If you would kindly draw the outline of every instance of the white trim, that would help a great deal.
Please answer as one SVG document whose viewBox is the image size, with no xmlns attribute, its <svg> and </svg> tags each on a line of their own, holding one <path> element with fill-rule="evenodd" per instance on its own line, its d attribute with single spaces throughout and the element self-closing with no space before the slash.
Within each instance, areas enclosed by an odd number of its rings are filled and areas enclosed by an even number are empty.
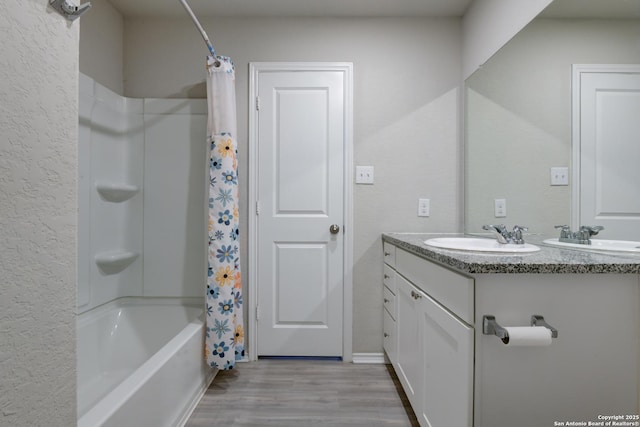
<svg viewBox="0 0 640 427">
<path fill-rule="evenodd" d="M 207 377 L 202 385 L 201 389 L 199 390 L 194 398 L 186 409 L 183 415 L 179 419 L 176 424 L 177 427 L 184 427 L 187 422 L 193 413 L 216 376 L 219 371 L 218 369 L 212 369 L 210 373 L 207 374 Z"/>
<path fill-rule="evenodd" d="M 344 131 L 344 222 L 343 295 L 343 361 L 352 362 L 353 316 L 352 310 L 353 304 L 353 183 L 353 63 L 338 62 L 249 62 L 249 81 L 249 153 L 248 212 L 249 218 L 248 249 L 248 298 L 249 322 L 247 326 L 248 344 L 248 358 L 252 361 L 257 360 L 257 326 L 256 311 L 257 293 L 258 221 L 256 213 L 257 192 L 259 173 L 257 169 L 258 112 L 256 108 L 256 99 L 258 92 L 258 81 L 260 72 L 289 71 L 320 71 L 325 70 L 342 71 L 344 75 L 345 104 Z"/>
<path fill-rule="evenodd" d="M 385 358 L 384 353 L 353 353 L 353 364 L 385 364 L 387 363 Z"/>
<path fill-rule="evenodd" d="M 581 152 L 580 118 L 581 108 L 581 74 L 592 73 L 640 73 L 640 65 L 634 64 L 572 64 L 572 70 L 571 90 L 572 96 L 571 125 L 571 147 L 572 152 L 571 159 L 572 176 L 571 191 L 571 205 L 570 209 L 571 229 L 577 229 L 580 225 L 580 206 L 581 202 L 580 198 L 581 190 L 580 184 L 581 168 L 580 164 Z"/>
</svg>

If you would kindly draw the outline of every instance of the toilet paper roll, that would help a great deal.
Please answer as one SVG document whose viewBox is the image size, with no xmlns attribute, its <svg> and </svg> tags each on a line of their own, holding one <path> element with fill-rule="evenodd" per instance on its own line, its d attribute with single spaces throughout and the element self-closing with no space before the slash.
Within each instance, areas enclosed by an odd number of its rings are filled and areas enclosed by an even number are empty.
<svg viewBox="0 0 640 427">
<path fill-rule="evenodd" d="M 545 327 L 537 326 L 533 326 L 531 327 L 505 327 L 508 333 L 508 342 L 504 343 L 509 347 L 526 346 L 549 346 L 552 342 L 552 337 L 551 330 Z"/>
</svg>

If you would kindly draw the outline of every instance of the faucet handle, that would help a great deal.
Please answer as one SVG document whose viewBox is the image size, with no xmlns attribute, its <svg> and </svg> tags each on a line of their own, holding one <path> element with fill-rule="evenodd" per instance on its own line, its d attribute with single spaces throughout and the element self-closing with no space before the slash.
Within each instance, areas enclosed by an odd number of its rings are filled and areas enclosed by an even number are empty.
<svg viewBox="0 0 640 427">
<path fill-rule="evenodd" d="M 512 235 L 513 243 L 518 244 L 524 244 L 524 240 L 522 234 L 523 231 L 528 231 L 528 227 L 517 225 L 516 224 L 513 228 Z"/>
<path fill-rule="evenodd" d="M 557 225 L 553 227 L 557 229 L 561 229 L 560 236 L 560 238 L 569 238 L 571 233 L 570 227 L 567 225 Z"/>
<path fill-rule="evenodd" d="M 604 230 L 604 226 L 581 226 L 579 231 L 588 232 L 589 236 L 597 235 L 600 231 Z"/>
</svg>

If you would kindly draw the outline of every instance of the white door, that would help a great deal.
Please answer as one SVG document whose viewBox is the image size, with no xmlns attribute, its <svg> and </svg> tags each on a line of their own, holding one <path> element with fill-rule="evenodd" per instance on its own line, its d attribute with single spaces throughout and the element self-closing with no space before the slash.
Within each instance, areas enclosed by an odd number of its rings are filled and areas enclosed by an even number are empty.
<svg viewBox="0 0 640 427">
<path fill-rule="evenodd" d="M 579 162 L 579 190 L 574 185 L 574 193 L 579 196 L 577 223 L 574 227 L 581 225 L 602 225 L 605 229 L 596 238 L 611 239 L 640 240 L 640 65 L 634 68 L 626 66 L 626 71 L 582 71 L 574 81 L 579 87 L 579 101 L 573 105 L 579 110 L 574 112 L 574 125 L 579 129 L 579 134 L 574 134 L 574 150 L 579 149 L 579 153 L 574 153 L 574 159 Z"/>
<path fill-rule="evenodd" d="M 274 70 L 259 73 L 257 79 L 258 108 L 257 133 L 258 172 L 257 199 L 259 208 L 257 224 L 257 348 L 257 356 L 343 356 L 344 217 L 345 92 L 345 73 L 341 71 L 313 70 Z"/>
</svg>

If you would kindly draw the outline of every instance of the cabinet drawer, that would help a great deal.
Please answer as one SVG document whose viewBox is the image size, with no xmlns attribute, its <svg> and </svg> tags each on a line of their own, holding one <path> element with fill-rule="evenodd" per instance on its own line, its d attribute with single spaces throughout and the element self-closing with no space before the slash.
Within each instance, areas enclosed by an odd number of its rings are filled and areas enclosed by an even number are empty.
<svg viewBox="0 0 640 427">
<path fill-rule="evenodd" d="M 383 305 L 386 310 L 395 321 L 396 317 L 396 313 L 395 308 L 396 307 L 395 300 L 395 296 L 385 285 L 383 288 Z"/>
<path fill-rule="evenodd" d="M 395 267 L 396 261 L 396 247 L 393 245 L 386 242 L 384 242 L 383 245 L 383 256 L 384 262 L 392 267 Z"/>
<path fill-rule="evenodd" d="M 383 347 L 390 361 L 394 366 L 397 362 L 397 347 L 396 324 L 395 320 L 390 317 L 389 313 L 385 310 L 383 310 L 384 315 L 383 318 Z"/>
<path fill-rule="evenodd" d="M 384 263 L 383 272 L 383 283 L 395 296 L 397 289 L 395 281 L 395 276 L 396 272 L 388 265 Z"/>
<path fill-rule="evenodd" d="M 469 324 L 474 324 L 474 280 L 470 278 L 454 272 L 401 249 L 397 249 L 395 259 L 397 271 L 430 296 Z"/>
</svg>

